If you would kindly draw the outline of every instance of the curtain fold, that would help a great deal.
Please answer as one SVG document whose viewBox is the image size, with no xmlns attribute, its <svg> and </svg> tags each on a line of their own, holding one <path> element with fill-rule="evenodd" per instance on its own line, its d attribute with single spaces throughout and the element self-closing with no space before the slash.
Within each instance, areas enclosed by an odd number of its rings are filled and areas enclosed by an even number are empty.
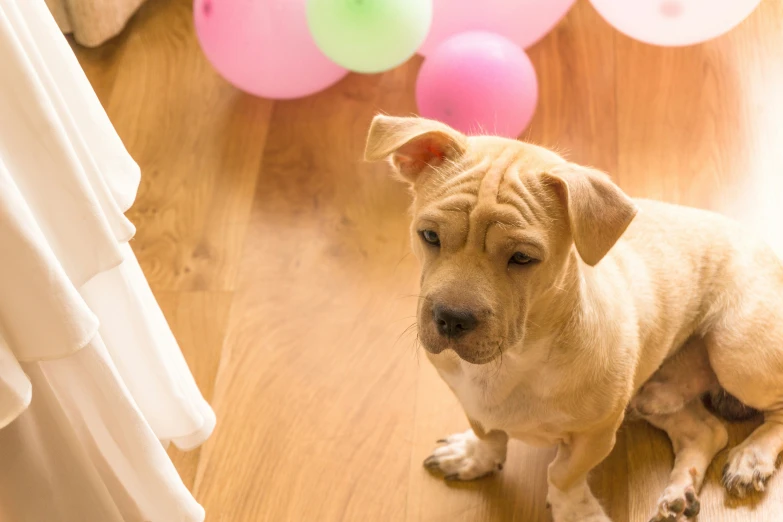
<svg viewBox="0 0 783 522">
<path fill-rule="evenodd" d="M 126 151 L 43 0 L 0 0 L 0 61 L 3 65 L 3 80 L 0 84 L 0 463 L 0 520 L 28 521 L 199 522 L 205 514 L 181 481 L 163 447 L 170 442 L 185 450 L 201 445 L 214 429 L 215 415 L 202 397 L 128 242 L 136 230 L 123 214 L 134 201 L 140 178 L 139 168 Z"/>
</svg>

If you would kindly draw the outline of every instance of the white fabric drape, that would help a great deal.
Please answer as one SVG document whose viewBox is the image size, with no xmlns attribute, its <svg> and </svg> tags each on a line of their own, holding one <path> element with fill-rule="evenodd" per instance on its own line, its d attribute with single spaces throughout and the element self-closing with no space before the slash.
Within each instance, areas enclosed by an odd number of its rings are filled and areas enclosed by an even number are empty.
<svg viewBox="0 0 783 522">
<path fill-rule="evenodd" d="M 160 442 L 171 441 L 183 450 L 198 446 L 210 435 L 215 423 L 214 414 L 202 397 L 128 243 L 136 230 L 123 214 L 135 199 L 140 171 L 123 146 L 43 0 L 0 0 L 0 273 L 0 521 L 190 522 L 203 520 L 205 514 L 184 486 Z"/>
</svg>

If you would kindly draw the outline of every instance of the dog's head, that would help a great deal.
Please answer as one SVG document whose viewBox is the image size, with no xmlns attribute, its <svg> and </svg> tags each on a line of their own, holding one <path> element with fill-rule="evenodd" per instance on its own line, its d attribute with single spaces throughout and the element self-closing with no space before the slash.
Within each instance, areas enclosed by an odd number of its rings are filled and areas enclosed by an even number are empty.
<svg viewBox="0 0 783 522">
<path fill-rule="evenodd" d="M 515 140 L 492 137 L 467 137 L 444 124 L 420 118 L 401 118 L 378 115 L 371 124 L 365 156 L 370 161 L 389 157 L 394 170 L 412 187 L 413 199 L 412 246 L 422 266 L 418 319 L 419 337 L 428 352 L 435 354 L 450 348 L 465 361 L 476 364 L 488 363 L 508 349 L 523 349 L 527 328 L 547 321 L 553 308 L 568 306 L 568 297 L 576 294 L 576 288 L 568 288 L 580 263 L 595 265 L 602 259 L 627 228 L 637 211 L 632 201 L 602 173 L 569 163 L 549 150 Z"/>
</svg>

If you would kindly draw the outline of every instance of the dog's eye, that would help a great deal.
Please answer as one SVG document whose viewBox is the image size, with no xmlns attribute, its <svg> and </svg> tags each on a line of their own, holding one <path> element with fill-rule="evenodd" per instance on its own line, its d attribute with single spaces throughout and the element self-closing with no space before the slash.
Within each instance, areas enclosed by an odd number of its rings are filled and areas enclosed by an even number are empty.
<svg viewBox="0 0 783 522">
<path fill-rule="evenodd" d="M 528 255 L 521 252 L 515 252 L 509 261 L 509 264 L 527 265 L 531 263 L 535 260 Z"/>
<path fill-rule="evenodd" d="M 437 233 L 431 230 L 421 230 L 420 234 L 424 241 L 429 244 L 435 246 L 440 246 L 440 241 L 439 237 Z"/>
</svg>

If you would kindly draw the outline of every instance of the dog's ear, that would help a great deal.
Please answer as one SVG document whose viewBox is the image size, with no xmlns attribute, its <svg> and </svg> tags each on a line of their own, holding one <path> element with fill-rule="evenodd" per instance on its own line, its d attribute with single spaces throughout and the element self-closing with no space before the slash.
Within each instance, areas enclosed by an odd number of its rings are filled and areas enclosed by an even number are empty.
<svg viewBox="0 0 783 522">
<path fill-rule="evenodd" d="M 623 234 L 638 212 L 636 205 L 606 174 L 596 170 L 569 163 L 554 168 L 543 176 L 545 180 L 553 185 L 567 212 L 572 237 L 578 253 L 584 262 L 591 266 L 596 265 L 608 252 Z"/>
<path fill-rule="evenodd" d="M 419 175 L 426 167 L 436 167 L 447 160 L 455 161 L 464 154 L 467 146 L 467 140 L 464 135 L 444 124 L 431 120 L 413 117 L 391 117 L 383 115 L 376 115 L 373 120 L 370 127 L 365 150 L 365 160 L 374 161 L 389 157 L 392 165 L 403 178 L 411 183 L 415 183 Z"/>
</svg>

